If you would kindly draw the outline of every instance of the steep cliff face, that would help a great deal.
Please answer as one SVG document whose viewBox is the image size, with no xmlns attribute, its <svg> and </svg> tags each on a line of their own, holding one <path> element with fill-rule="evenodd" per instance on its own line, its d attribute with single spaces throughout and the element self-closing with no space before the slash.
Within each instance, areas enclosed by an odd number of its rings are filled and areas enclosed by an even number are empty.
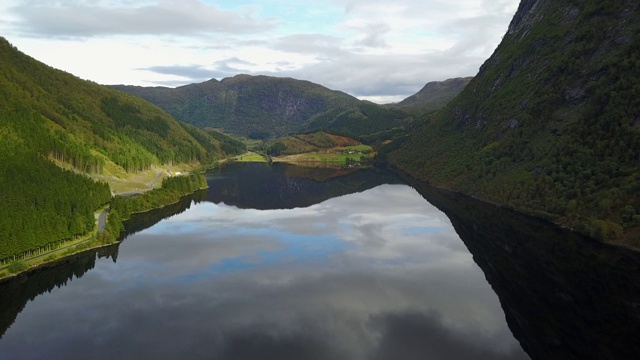
<svg viewBox="0 0 640 360">
<path fill-rule="evenodd" d="M 636 1 L 573 1 L 523 0 L 500 45 L 461 94 L 444 109 L 434 116 L 398 151 L 390 155 L 391 162 L 414 175 L 438 185 L 462 191 L 484 199 L 500 203 L 571 226 L 602 240 L 638 245 L 640 240 L 640 129 L 637 125 L 640 113 L 640 4 Z"/>
</svg>

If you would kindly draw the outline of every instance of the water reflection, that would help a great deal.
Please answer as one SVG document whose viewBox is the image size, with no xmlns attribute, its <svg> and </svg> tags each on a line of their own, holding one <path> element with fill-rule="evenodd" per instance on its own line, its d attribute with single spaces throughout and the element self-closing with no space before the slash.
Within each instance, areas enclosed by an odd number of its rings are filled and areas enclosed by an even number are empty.
<svg viewBox="0 0 640 360">
<path fill-rule="evenodd" d="M 270 165 L 263 163 L 239 163 L 229 165 L 209 174 L 208 178 L 210 186 L 208 193 L 207 200 L 216 203 L 222 203 L 248 209 L 289 209 L 299 207 L 306 207 L 339 196 L 367 190 L 383 184 L 399 184 L 404 182 L 394 173 L 374 168 L 354 169 L 301 167 L 283 163 L 277 163 Z"/>
<path fill-rule="evenodd" d="M 640 343 L 636 340 L 640 327 L 640 253 L 605 245 L 540 220 L 528 218 L 508 210 L 486 204 L 455 194 L 443 192 L 416 182 L 414 186 L 432 203 L 445 212 L 499 297 L 511 330 L 532 359 L 640 359 Z"/>
<path fill-rule="evenodd" d="M 640 353 L 635 337 L 640 329 L 640 256 L 635 252 L 608 247 L 537 220 L 410 181 L 413 187 L 399 184 L 398 177 L 371 170 L 364 174 L 250 165 L 212 174 L 207 203 L 203 193 L 163 211 L 144 215 L 129 225 L 136 233 L 121 245 L 67 259 L 63 264 L 0 285 L 0 355 L 10 359 L 166 359 L 527 359 L 636 359 Z"/>
<path fill-rule="evenodd" d="M 42 294 L 64 286 L 73 279 L 82 277 L 85 273 L 94 268 L 97 258 L 111 259 L 115 264 L 118 256 L 119 244 L 89 251 L 66 258 L 42 268 L 33 271 L 27 274 L 21 274 L 15 279 L 0 283 L 0 338 L 13 323 L 19 313 L 23 310 L 27 303 Z M 141 214 L 136 214 L 126 223 L 127 231 L 123 236 L 131 235 L 148 228 L 166 218 L 183 212 L 189 208 L 191 204 L 203 201 L 206 195 L 206 191 L 199 191 L 181 199 L 177 203 L 149 212 Z"/>
<path fill-rule="evenodd" d="M 507 327 L 498 300 L 452 228 L 448 219 L 407 185 L 384 185 L 295 209 L 255 210 L 230 205 L 202 202 L 131 237 L 120 246 L 117 262 L 97 260 L 93 270 L 29 304 L 0 341 L 0 353 L 26 358 L 90 358 L 293 359 L 359 359 L 414 358 L 518 359 L 527 358 Z"/>
</svg>

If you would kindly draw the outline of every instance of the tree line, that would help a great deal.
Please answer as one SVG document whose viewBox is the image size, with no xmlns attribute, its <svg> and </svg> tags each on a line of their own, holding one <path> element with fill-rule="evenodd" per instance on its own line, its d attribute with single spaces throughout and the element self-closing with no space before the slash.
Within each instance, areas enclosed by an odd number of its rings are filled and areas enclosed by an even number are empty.
<svg viewBox="0 0 640 360">
<path fill-rule="evenodd" d="M 110 201 L 111 195 L 108 185 L 58 167 L 40 154 L 32 150 L 15 148 L 7 136 L 0 136 L 0 261 L 11 261 L 36 250 L 53 248 L 63 242 L 85 234 L 94 229 L 95 223 L 94 211 Z"/>
</svg>

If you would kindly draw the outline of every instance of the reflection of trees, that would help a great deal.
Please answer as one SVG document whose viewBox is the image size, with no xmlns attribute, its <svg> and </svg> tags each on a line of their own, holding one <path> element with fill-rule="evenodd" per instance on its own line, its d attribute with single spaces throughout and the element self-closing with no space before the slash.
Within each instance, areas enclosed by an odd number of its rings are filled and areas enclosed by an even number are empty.
<svg viewBox="0 0 640 360">
<path fill-rule="evenodd" d="M 13 323 L 18 315 L 29 301 L 34 299 L 39 295 L 45 292 L 51 292 L 54 288 L 63 286 L 74 278 L 79 278 L 94 267 L 97 251 L 93 250 L 66 258 L 57 263 L 44 268 L 35 270 L 28 275 L 20 275 L 16 278 L 0 284 L 0 338 Z M 114 245 L 101 250 L 101 255 L 109 257 L 116 253 L 118 245 Z"/>
<path fill-rule="evenodd" d="M 454 194 L 443 192 L 418 183 L 413 185 L 430 202 L 447 214 L 461 238 L 484 273 L 500 300 L 510 328 L 525 350 L 534 359 L 634 359 L 640 357 L 640 343 L 636 340 L 640 329 L 640 265 L 640 254 L 629 250 L 611 247 L 551 225 L 510 211 Z"/>
<path fill-rule="evenodd" d="M 395 174 L 375 168 L 358 169 L 308 168 L 285 164 L 269 164 L 247 163 L 245 164 L 231 164 L 212 174 L 210 179 L 207 200 L 216 203 L 223 203 L 241 208 L 252 208 L 261 210 L 272 209 L 289 209 L 299 207 L 307 207 L 335 197 L 364 191 L 383 184 L 403 183 Z"/>
<path fill-rule="evenodd" d="M 181 213 L 190 208 L 192 202 L 198 203 L 204 201 L 206 198 L 207 190 L 199 190 L 192 194 L 181 198 L 177 203 L 147 212 L 135 214 L 130 219 L 125 222 L 125 233 L 123 237 L 127 237 L 152 226 L 164 219 Z"/>
</svg>

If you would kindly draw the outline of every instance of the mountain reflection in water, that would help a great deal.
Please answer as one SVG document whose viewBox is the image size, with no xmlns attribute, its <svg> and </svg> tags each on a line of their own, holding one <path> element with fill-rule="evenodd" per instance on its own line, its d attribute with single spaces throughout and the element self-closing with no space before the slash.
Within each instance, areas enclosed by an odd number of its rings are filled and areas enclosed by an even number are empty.
<svg viewBox="0 0 640 360">
<path fill-rule="evenodd" d="M 220 171 L 210 173 L 209 180 L 210 186 L 208 193 L 207 200 L 217 204 L 222 203 L 245 209 L 267 210 L 272 209 L 292 209 L 298 207 L 307 207 L 340 196 L 364 191 L 383 184 L 399 184 L 404 183 L 396 174 L 375 168 L 364 168 L 360 169 L 348 168 L 317 168 L 296 166 L 283 163 L 275 163 L 271 165 L 264 163 L 237 163 L 226 166 Z"/>
<path fill-rule="evenodd" d="M 640 330 L 640 256 L 638 252 L 606 245 L 540 220 L 528 218 L 515 212 L 427 186 L 417 182 L 413 184 L 422 195 L 446 214 L 499 297 L 511 330 L 532 359 L 640 359 L 640 343 L 636 340 Z"/>
<path fill-rule="evenodd" d="M 0 343 L 0 354 L 7 358 L 46 359 L 178 358 L 207 359 L 528 359 L 520 344 L 533 359 L 610 358 L 624 359 L 639 353 L 630 336 L 637 330 L 637 254 L 602 246 L 540 222 L 415 183 L 410 187 L 393 174 L 378 170 L 312 170 L 283 165 L 246 164 L 230 166 L 209 175 L 210 191 L 178 204 L 169 218 L 167 209 L 142 215 L 128 226 L 137 232 L 119 245 L 101 251 L 100 259 L 92 252 L 66 260 L 63 264 L 0 285 L 0 326 L 5 326 Z M 421 194 L 448 215 L 423 200 Z"/>
</svg>

